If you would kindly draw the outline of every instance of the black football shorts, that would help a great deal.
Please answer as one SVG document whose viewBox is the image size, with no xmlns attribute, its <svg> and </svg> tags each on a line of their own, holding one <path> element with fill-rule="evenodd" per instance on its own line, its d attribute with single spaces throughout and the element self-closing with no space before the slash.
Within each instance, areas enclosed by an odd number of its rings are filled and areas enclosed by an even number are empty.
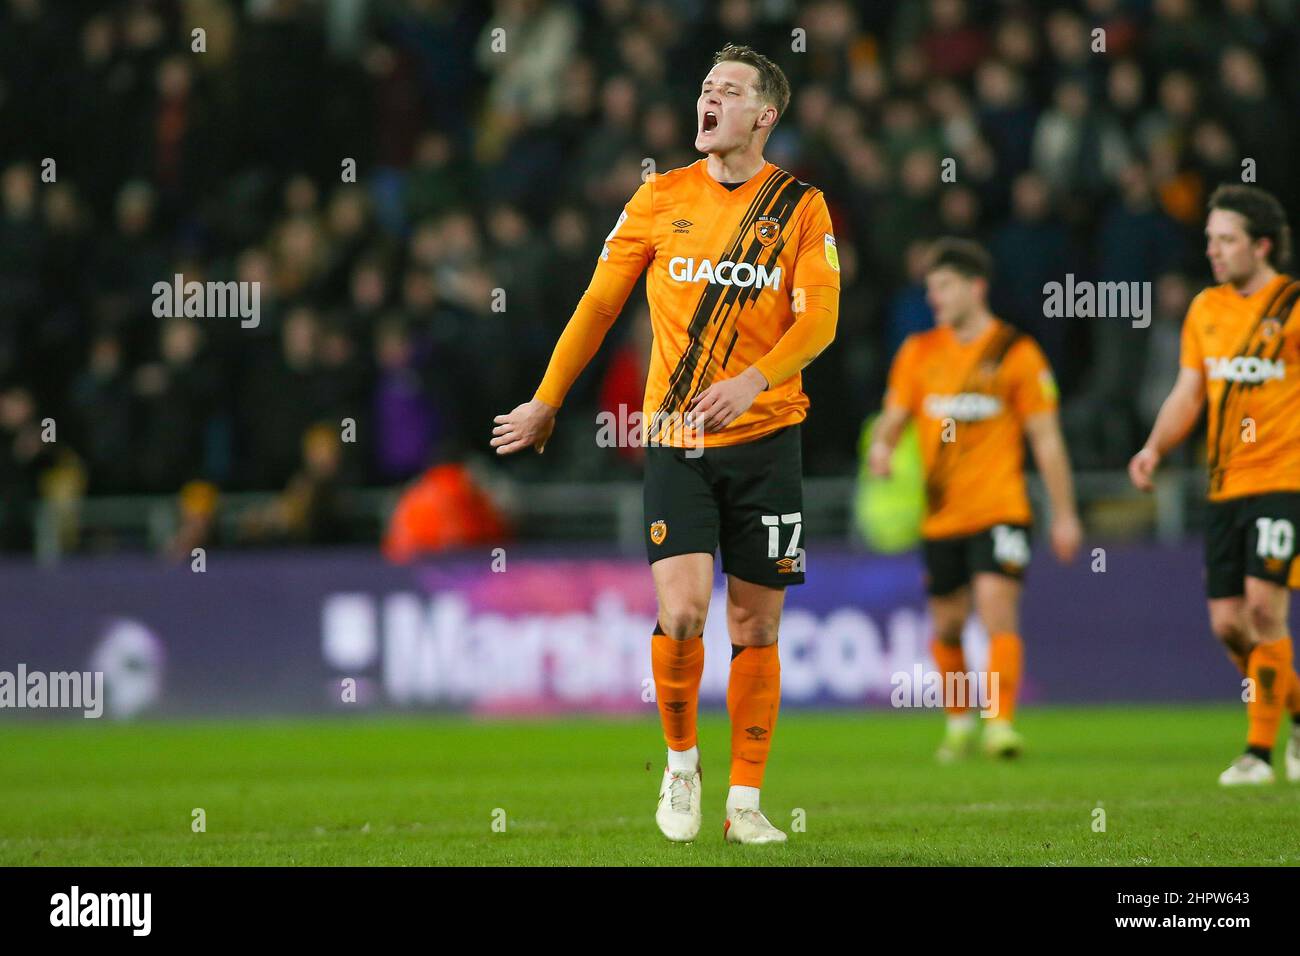
<svg viewBox="0 0 1300 956">
<path fill-rule="evenodd" d="M 1210 599 L 1244 595 L 1244 577 L 1251 576 L 1285 586 L 1296 554 L 1296 530 L 1300 523 L 1300 492 L 1284 491 L 1208 502 L 1205 548 L 1207 594 Z"/>
<path fill-rule="evenodd" d="M 969 583 L 975 573 L 990 572 L 1022 581 L 1030 558 L 1030 527 L 1022 524 L 997 524 L 970 534 L 923 540 L 927 593 L 936 597 L 948 595 Z"/>
<path fill-rule="evenodd" d="M 804 544 L 802 532 L 801 428 L 797 423 L 749 442 L 734 445 L 687 449 L 664 446 L 647 446 L 645 463 L 644 510 L 647 557 L 650 563 L 679 554 L 700 552 L 712 555 L 720 549 L 723 571 L 745 581 L 777 588 L 804 582 Z"/>
</svg>

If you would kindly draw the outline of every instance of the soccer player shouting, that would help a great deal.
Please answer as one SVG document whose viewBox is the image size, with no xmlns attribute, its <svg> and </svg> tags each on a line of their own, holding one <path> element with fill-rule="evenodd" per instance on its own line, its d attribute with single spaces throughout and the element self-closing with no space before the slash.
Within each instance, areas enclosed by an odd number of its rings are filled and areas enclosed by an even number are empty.
<svg viewBox="0 0 1300 956">
<path fill-rule="evenodd" d="M 1224 786 L 1273 783 L 1271 758 L 1284 707 L 1295 721 L 1285 753 L 1287 780 L 1300 781 L 1300 679 L 1295 676 L 1288 624 L 1288 572 L 1295 558 L 1295 535 L 1300 516 L 1300 323 L 1294 318 L 1300 283 L 1279 272 L 1290 256 L 1290 232 L 1281 205 L 1270 193 L 1246 185 L 1223 185 L 1211 195 L 1205 234 L 1215 285 L 1201 291 L 1190 304 L 1183 327 L 1179 374 L 1143 448 L 1129 462 L 1132 484 L 1147 492 L 1160 459 L 1185 439 L 1208 404 L 1207 442 L 1209 479 L 1206 537 L 1206 581 L 1210 627 L 1242 674 L 1249 678 L 1247 748 L 1218 778 Z"/>
<path fill-rule="evenodd" d="M 718 53 L 698 95 L 696 148 L 707 156 L 687 167 L 649 177 L 631 198 L 606 239 L 591 282 L 562 334 L 534 399 L 497 418 L 491 443 L 500 455 L 545 445 L 566 392 L 595 353 L 644 269 L 654 338 L 644 405 L 646 455 L 644 493 L 646 545 L 659 607 L 651 654 L 658 706 L 668 751 L 655 819 L 664 835 L 675 842 L 695 840 L 701 824 L 700 763 L 696 732 L 697 701 L 703 668 L 702 635 L 713 584 L 713 556 L 718 547 L 727 581 L 726 616 L 732 651 L 727 703 L 732 726 L 730 789 L 726 801 L 725 840 L 742 843 L 772 843 L 787 839 L 760 811 L 760 791 L 780 705 L 780 668 L 777 640 L 785 587 L 804 581 L 800 426 L 809 404 L 801 386 L 801 370 L 834 339 L 839 297 L 838 254 L 823 193 L 763 159 L 763 149 L 791 97 L 788 81 L 778 66 L 750 48 L 730 44 Z"/>
<path fill-rule="evenodd" d="M 973 604 L 991 639 L 988 673 L 998 675 L 996 693 L 982 743 L 990 755 L 1015 757 L 1024 743 L 1012 724 L 1023 662 L 1018 609 L 1023 574 L 1029 559 L 1030 510 L 1023 474 L 1023 445 L 1026 434 L 1051 500 L 1050 543 L 1060 562 L 1069 563 L 1081 541 L 1067 452 L 1058 426 L 1056 388 L 1045 356 L 1030 337 L 991 315 L 986 304 L 992 259 L 977 243 L 945 238 L 932 246 L 926 274 L 927 296 L 937 328 L 908 336 L 893 361 L 882 413 L 875 427 L 869 462 L 873 474 L 888 476 L 893 449 L 908 418 L 917 420 L 926 482 L 926 510 L 922 531 L 929 608 L 934 630 L 931 652 L 948 688 L 962 686 L 950 676 L 967 673 L 961 637 Z M 937 755 L 944 763 L 966 755 L 975 745 L 976 725 L 970 701 L 946 699 L 947 731 Z"/>
</svg>

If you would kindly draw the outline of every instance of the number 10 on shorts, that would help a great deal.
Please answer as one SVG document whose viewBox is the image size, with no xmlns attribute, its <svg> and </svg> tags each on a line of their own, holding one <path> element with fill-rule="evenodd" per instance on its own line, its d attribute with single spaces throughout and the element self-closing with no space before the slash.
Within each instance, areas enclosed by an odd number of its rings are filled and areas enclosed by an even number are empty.
<svg viewBox="0 0 1300 956">
<path fill-rule="evenodd" d="M 762 524 L 768 527 L 768 540 L 767 557 L 772 558 L 778 558 L 781 554 L 780 543 L 779 539 L 781 526 L 788 526 L 793 525 L 793 532 L 788 545 L 784 552 L 785 557 L 796 557 L 800 538 L 802 517 L 800 512 L 778 515 L 761 515 Z"/>
<path fill-rule="evenodd" d="M 1286 560 L 1292 558 L 1295 541 L 1295 530 L 1291 522 L 1285 519 L 1273 519 L 1262 517 L 1256 519 L 1257 539 L 1257 553 L 1259 557 Z"/>
</svg>

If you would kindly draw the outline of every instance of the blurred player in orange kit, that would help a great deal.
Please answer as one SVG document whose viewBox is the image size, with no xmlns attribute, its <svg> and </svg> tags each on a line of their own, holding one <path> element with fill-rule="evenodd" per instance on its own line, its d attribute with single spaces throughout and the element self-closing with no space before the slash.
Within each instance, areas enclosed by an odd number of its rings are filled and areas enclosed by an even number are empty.
<svg viewBox="0 0 1300 956">
<path fill-rule="evenodd" d="M 885 399 L 869 454 L 872 473 L 887 477 L 894 447 L 907 420 L 917 421 L 926 481 L 926 514 L 921 529 L 933 631 L 932 654 L 948 688 L 962 686 L 955 676 L 967 673 L 961 635 L 973 605 L 990 637 L 989 689 L 995 693 L 983 737 L 984 750 L 995 756 L 1016 757 L 1024 742 L 1012 725 L 1024 661 L 1018 614 L 1023 575 L 1030 556 L 1030 509 L 1023 472 L 1023 446 L 1026 435 L 1052 502 L 1051 543 L 1058 559 L 1070 562 L 1082 541 L 1068 458 L 1057 417 L 1057 389 L 1045 356 L 1029 336 L 992 315 L 986 306 L 992 259 L 977 243 L 959 239 L 941 239 L 932 246 L 926 274 L 927 296 L 937 327 L 907 337 L 894 358 Z M 967 755 L 975 746 L 976 724 L 970 701 L 946 695 L 947 730 L 937 755 L 944 763 Z"/>
<path fill-rule="evenodd" d="M 1295 538 L 1300 512 L 1300 327 L 1295 318 L 1300 282 L 1279 271 L 1289 263 L 1291 235 L 1281 204 L 1265 190 L 1241 185 L 1224 185 L 1211 195 L 1206 227 L 1207 253 L 1217 285 L 1204 289 L 1190 304 L 1183 328 L 1179 375 L 1143 447 L 1131 460 L 1128 471 L 1135 486 L 1148 492 L 1161 459 L 1189 435 L 1204 408 L 1208 408 L 1209 499 L 1206 534 L 1206 584 L 1211 628 L 1247 683 L 1247 748 L 1218 778 L 1226 786 L 1272 783 L 1276 778 L 1270 761 L 1284 709 L 1292 714 L 1292 728 L 1285 754 L 1287 780 L 1300 782 L 1300 679 L 1295 675 L 1288 621 L 1290 598 L 1287 579 L 1295 564 Z"/>
</svg>

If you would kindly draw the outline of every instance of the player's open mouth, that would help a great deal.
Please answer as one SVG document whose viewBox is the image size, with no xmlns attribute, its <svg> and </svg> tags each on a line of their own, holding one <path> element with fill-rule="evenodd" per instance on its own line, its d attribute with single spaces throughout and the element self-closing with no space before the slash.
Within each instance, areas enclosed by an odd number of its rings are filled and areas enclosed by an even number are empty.
<svg viewBox="0 0 1300 956">
<path fill-rule="evenodd" d="M 706 111 L 703 115 L 701 125 L 701 131 L 705 133 L 712 132 L 718 126 L 718 116 L 712 111 Z"/>
</svg>

